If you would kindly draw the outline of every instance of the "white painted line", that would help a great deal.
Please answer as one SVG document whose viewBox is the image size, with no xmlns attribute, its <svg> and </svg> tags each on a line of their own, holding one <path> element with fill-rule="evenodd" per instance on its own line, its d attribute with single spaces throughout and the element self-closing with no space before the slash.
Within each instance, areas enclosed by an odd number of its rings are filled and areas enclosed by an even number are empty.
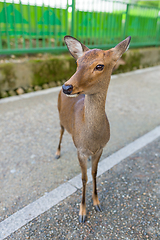
<svg viewBox="0 0 160 240">
<path fill-rule="evenodd" d="M 105 172 L 110 169 L 124 159 L 128 157 L 145 146 L 153 141 L 159 137 L 160 137 L 160 125 L 153 130 L 139 138 L 121 149 L 115 153 L 106 158 L 102 161 L 99 163 L 97 176 L 99 176 Z"/>
<path fill-rule="evenodd" d="M 22 94 L 23 95 L 14 96 L 1 99 L 0 100 L 0 104 L 4 103 L 13 102 L 18 100 L 22 100 L 22 99 L 34 97 L 43 95 L 55 92 L 60 91 L 61 87 L 61 86 L 57 87 L 47 89 L 34 92 Z M 114 75 L 111 76 L 111 79 L 116 79 L 114 78 L 129 76 L 135 74 L 139 74 L 144 73 L 149 71 L 153 71 L 160 70 L 160 66 L 156 66 L 147 68 L 141 69 L 139 69 L 137 70 L 124 73 L 122 73 Z"/>
<path fill-rule="evenodd" d="M 30 204 L 25 207 L 12 215 L 0 223 L 0 240 L 2 240 L 35 218 L 63 200 L 67 197 L 73 194 L 76 190 L 81 188 L 82 186 L 81 178 L 81 174 L 80 174 L 70 180 L 66 183 L 61 185 L 57 188 Z M 145 146 L 153 141 L 159 137 L 160 137 L 160 125 L 153 130 L 134 141 L 110 156 L 101 161 L 98 166 L 98 171 L 97 176 L 101 175 L 105 172 L 124 159 L 128 157 Z M 92 181 L 91 168 L 87 169 L 88 177 L 88 183 Z"/>
<path fill-rule="evenodd" d="M 61 185 L 57 188 L 40 198 L 34 202 L 28 205 L 22 209 L 12 215 L 0 223 L 0 240 L 1 240 L 5 238 L 17 230 L 24 225 L 49 209 L 75 192 L 77 189 L 71 185 L 67 183 Z"/>
<path fill-rule="evenodd" d="M 98 170 L 97 175 L 98 176 L 102 175 L 103 173 L 110 169 L 124 159 L 131 155 L 145 146 L 156 139 L 156 138 L 160 137 L 160 125 L 153 130 L 134 141 L 116 152 L 111 155 L 100 162 L 99 162 L 98 166 Z M 70 180 L 68 182 L 74 186 L 79 189 L 82 188 L 81 174 L 78 175 Z M 91 169 L 90 167 L 87 171 L 88 179 L 88 183 L 92 181 Z"/>
</svg>

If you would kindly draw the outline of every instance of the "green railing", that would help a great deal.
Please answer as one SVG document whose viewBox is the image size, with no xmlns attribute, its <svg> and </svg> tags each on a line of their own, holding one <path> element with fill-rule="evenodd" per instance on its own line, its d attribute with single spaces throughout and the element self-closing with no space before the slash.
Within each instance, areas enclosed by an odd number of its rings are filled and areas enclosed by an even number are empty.
<svg viewBox="0 0 160 240">
<path fill-rule="evenodd" d="M 160 9 L 141 6 L 134 4 L 127 4 L 123 2 L 98 0 L 30 0 L 26 5 L 26 0 L 22 0 L 17 3 L 17 0 L 5 0 L 0 2 L 0 54 L 36 53 L 37 52 L 58 52 L 66 50 L 63 40 L 64 35 L 70 34 L 84 42 L 87 46 L 92 47 L 108 48 L 113 46 L 126 37 L 130 35 L 132 38 L 131 47 L 152 46 L 160 46 Z"/>
</svg>

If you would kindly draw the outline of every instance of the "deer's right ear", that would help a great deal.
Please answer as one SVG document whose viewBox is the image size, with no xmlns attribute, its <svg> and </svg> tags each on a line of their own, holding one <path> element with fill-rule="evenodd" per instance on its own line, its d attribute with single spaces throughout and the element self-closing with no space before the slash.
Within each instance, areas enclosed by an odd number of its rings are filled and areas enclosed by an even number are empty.
<svg viewBox="0 0 160 240">
<path fill-rule="evenodd" d="M 70 36 L 66 36 L 65 35 L 64 40 L 67 46 L 69 51 L 74 58 L 77 59 L 82 56 L 84 52 L 89 50 L 90 49 L 76 39 Z"/>
</svg>

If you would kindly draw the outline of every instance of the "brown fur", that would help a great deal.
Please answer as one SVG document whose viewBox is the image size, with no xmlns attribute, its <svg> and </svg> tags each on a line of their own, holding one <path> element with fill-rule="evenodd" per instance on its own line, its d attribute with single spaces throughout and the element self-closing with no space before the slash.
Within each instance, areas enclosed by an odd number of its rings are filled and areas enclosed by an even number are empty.
<svg viewBox="0 0 160 240">
<path fill-rule="evenodd" d="M 65 86 L 73 85 L 73 90 L 71 95 L 78 94 L 78 97 L 70 98 L 64 94 L 62 90 L 60 91 L 58 99 L 58 106 L 61 129 L 61 133 L 59 145 L 56 154 L 57 159 L 60 155 L 60 147 L 63 133 L 65 128 L 72 136 L 73 141 L 76 147 L 79 161 L 81 167 L 83 188 L 82 195 L 82 199 L 80 207 L 79 218 L 80 222 L 84 222 L 86 217 L 86 208 L 85 197 L 87 177 L 87 159 L 92 156 L 92 166 L 93 188 L 93 204 L 98 211 L 101 210 L 100 204 L 98 198 L 96 184 L 96 178 L 98 162 L 101 156 L 104 147 L 107 143 L 110 137 L 110 132 L 109 123 L 105 111 L 105 105 L 108 87 L 112 71 L 117 61 L 124 52 L 129 44 L 130 39 L 128 38 L 119 44 L 113 49 L 105 51 L 98 49 L 89 50 L 87 47 L 81 46 L 79 41 L 71 37 L 67 36 L 66 41 L 69 50 L 74 57 L 77 58 L 77 71 L 65 84 Z M 101 71 L 96 70 L 96 66 L 100 64 L 104 65 L 104 69 Z"/>
</svg>

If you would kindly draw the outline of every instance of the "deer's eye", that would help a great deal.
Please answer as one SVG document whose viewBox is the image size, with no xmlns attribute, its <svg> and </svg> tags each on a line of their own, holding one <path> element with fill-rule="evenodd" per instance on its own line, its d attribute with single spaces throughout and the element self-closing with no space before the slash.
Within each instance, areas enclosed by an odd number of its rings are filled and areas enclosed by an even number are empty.
<svg viewBox="0 0 160 240">
<path fill-rule="evenodd" d="M 98 64 L 95 68 L 95 70 L 102 71 L 104 69 L 104 65 L 100 64 Z"/>
</svg>

